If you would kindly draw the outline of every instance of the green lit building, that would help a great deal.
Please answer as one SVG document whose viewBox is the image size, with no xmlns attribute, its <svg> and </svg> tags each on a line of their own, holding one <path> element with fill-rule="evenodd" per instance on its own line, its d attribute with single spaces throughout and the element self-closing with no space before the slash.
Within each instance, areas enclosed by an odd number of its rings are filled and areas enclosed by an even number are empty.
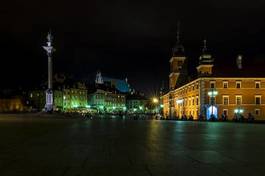
<svg viewBox="0 0 265 176">
<path fill-rule="evenodd" d="M 96 76 L 95 84 L 91 87 L 89 88 L 88 92 L 88 103 L 90 107 L 96 109 L 100 112 L 114 113 L 119 112 L 125 112 L 126 110 L 126 101 L 125 94 L 120 92 L 116 87 L 110 84 L 104 83 L 104 81 L 102 77 L 100 72 L 98 72 Z"/>
<path fill-rule="evenodd" d="M 96 86 L 95 89 L 88 94 L 88 102 L 91 107 L 96 109 L 100 112 L 121 112 L 126 111 L 126 107 L 125 104 L 126 102 L 125 95 L 120 93 L 121 92 L 117 92 L 117 90 L 108 88 L 109 87 L 101 86 Z"/>
<path fill-rule="evenodd" d="M 71 110 L 86 108 L 87 106 L 87 90 L 85 84 L 79 83 L 78 83 L 71 86 L 65 87 L 62 92 L 63 92 L 63 98 L 62 96 L 63 102 L 63 110 L 66 111 L 73 111 Z"/>
<path fill-rule="evenodd" d="M 33 110 L 42 111 L 45 106 L 46 101 L 46 97 L 45 90 L 31 90 L 33 91 L 29 91 L 29 101 L 30 105 Z M 54 90 L 53 94 L 54 96 L 54 109 L 57 110 L 62 109 L 63 105 L 63 94 L 61 90 Z"/>
<path fill-rule="evenodd" d="M 53 91 L 54 95 L 54 110 L 59 111 L 75 111 L 79 109 L 86 108 L 87 106 L 87 90 L 85 84 L 81 83 L 69 83 L 69 82 L 66 84 L 56 85 Z M 45 104 L 45 90 L 43 89 L 38 89 L 40 90 L 35 90 L 29 91 L 29 101 L 32 108 L 33 109 L 40 111 L 44 108 Z"/>
<path fill-rule="evenodd" d="M 147 110 L 147 106 L 148 102 L 147 98 L 146 98 L 142 95 L 136 93 L 132 93 L 126 96 L 126 107 L 128 112 L 131 113 L 145 113 Z"/>
</svg>

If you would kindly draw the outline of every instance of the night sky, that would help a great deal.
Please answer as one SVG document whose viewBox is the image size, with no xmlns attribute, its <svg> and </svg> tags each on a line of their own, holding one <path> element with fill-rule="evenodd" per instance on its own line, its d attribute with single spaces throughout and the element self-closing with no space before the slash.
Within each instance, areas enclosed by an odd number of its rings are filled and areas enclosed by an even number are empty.
<svg viewBox="0 0 265 176">
<path fill-rule="evenodd" d="M 5 1 L 0 4 L 0 17 L 1 23 L 0 27 L 1 87 L 8 87 L 33 84 L 44 78 L 47 71 L 47 57 L 41 46 L 45 44 L 47 33 L 50 27 L 55 37 L 54 44 L 57 50 L 54 56 L 54 72 L 63 72 L 75 75 L 77 78 L 90 77 L 95 74 L 97 70 L 101 70 L 103 75 L 121 78 L 128 77 L 129 81 L 135 88 L 145 92 L 153 93 L 158 90 L 164 80 L 166 85 L 168 78 L 171 50 L 176 40 L 177 21 L 180 20 L 181 26 L 181 40 L 185 48 L 186 53 L 190 60 L 197 62 L 202 46 L 202 40 L 206 38 L 208 42 L 208 46 L 216 59 L 234 59 L 238 53 L 255 57 L 264 56 L 265 46 L 265 0 L 187 0 L 179 1 L 175 0 L 151 1 L 144 0 L 140 1 L 128 1 L 124 0 L 108 1 L 99 0 L 95 1 L 66 1 L 52 0 L 42 1 L 32 0 L 20 1 Z"/>
</svg>

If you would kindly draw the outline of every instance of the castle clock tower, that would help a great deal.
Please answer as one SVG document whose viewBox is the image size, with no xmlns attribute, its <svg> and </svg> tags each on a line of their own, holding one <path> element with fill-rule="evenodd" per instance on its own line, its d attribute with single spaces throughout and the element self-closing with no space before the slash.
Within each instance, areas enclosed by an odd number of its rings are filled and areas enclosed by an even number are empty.
<svg viewBox="0 0 265 176">
<path fill-rule="evenodd" d="M 178 22 L 177 39 L 177 41 L 175 46 L 172 51 L 172 56 L 170 60 L 170 67 L 169 84 L 169 89 L 172 90 L 176 88 L 176 86 L 178 79 L 180 75 L 181 70 L 186 59 L 184 51 L 184 48 L 180 41 L 180 26 Z"/>
</svg>

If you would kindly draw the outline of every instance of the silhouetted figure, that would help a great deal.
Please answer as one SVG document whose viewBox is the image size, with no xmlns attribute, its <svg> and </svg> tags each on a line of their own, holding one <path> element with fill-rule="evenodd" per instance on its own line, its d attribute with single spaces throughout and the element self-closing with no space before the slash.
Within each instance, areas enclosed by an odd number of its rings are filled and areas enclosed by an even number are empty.
<svg viewBox="0 0 265 176">
<path fill-rule="evenodd" d="M 233 121 L 237 122 L 239 120 L 238 115 L 239 114 L 235 113 L 233 119 Z"/>
<path fill-rule="evenodd" d="M 209 120 L 211 121 L 215 121 L 216 119 L 215 115 L 213 114 L 212 113 Z"/>
<path fill-rule="evenodd" d="M 249 122 L 253 122 L 254 120 L 254 116 L 250 113 L 248 113 L 247 121 Z"/>
<path fill-rule="evenodd" d="M 227 121 L 227 116 L 224 112 L 221 117 L 222 122 L 223 121 Z"/>
<path fill-rule="evenodd" d="M 194 117 L 191 115 L 190 115 L 188 120 L 193 121 Z"/>
<path fill-rule="evenodd" d="M 245 121 L 245 117 L 241 114 L 239 116 L 239 120 L 240 122 L 244 122 Z"/>
<path fill-rule="evenodd" d="M 199 114 L 199 118 L 198 119 L 199 121 L 203 121 L 204 119 L 203 115 L 201 114 Z"/>
</svg>

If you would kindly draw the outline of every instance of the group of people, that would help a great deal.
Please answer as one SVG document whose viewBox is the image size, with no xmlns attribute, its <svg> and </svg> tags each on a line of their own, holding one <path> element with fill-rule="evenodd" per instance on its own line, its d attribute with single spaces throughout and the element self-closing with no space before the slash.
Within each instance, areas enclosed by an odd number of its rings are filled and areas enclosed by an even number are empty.
<svg viewBox="0 0 265 176">
<path fill-rule="evenodd" d="M 235 113 L 233 119 L 233 121 L 241 122 L 245 122 L 245 121 L 249 122 L 253 122 L 255 120 L 254 116 L 250 113 L 249 112 L 247 118 L 242 115 L 243 114 Z"/>
<path fill-rule="evenodd" d="M 210 118 L 208 119 L 204 116 L 203 115 L 199 115 L 198 120 L 201 121 L 207 121 L 205 120 L 212 121 L 228 121 L 228 117 L 227 114 L 223 113 L 220 117 L 218 117 L 215 115 L 214 114 L 210 115 Z M 249 112 L 247 118 L 246 118 L 241 114 L 237 113 L 235 114 L 234 115 L 234 116 L 232 120 L 238 122 L 245 122 L 245 121 L 249 122 L 253 122 L 255 120 L 254 116 L 250 113 Z M 184 114 L 185 115 L 175 117 L 173 118 L 172 119 L 188 121 L 188 120 L 190 121 L 194 120 L 194 119 L 193 115 L 188 115 L 188 116 Z M 170 119 L 168 116 L 167 119 Z"/>
</svg>

